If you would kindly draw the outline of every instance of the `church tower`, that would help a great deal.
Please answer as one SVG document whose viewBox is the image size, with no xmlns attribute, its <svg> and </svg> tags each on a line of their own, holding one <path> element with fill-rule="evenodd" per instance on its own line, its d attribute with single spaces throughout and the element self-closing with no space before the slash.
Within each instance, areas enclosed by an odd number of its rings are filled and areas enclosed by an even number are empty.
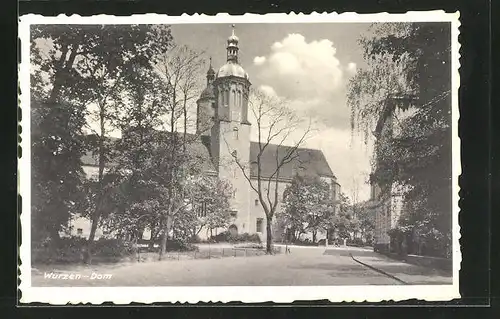
<svg viewBox="0 0 500 319">
<path fill-rule="evenodd" d="M 215 167 L 218 171 L 219 177 L 232 183 L 234 193 L 231 202 L 233 216 L 236 216 L 235 225 L 241 233 L 249 230 L 249 213 L 250 195 L 248 182 L 245 178 L 240 168 L 234 159 L 235 155 L 240 164 L 245 167 L 246 175 L 250 175 L 249 163 L 250 155 L 250 124 L 248 120 L 248 102 L 250 85 L 249 76 L 238 63 L 239 39 L 235 34 L 233 25 L 232 35 L 227 39 L 227 62 L 218 71 L 213 82 L 215 105 L 214 121 L 211 132 L 211 152 Z"/>
<path fill-rule="evenodd" d="M 198 135 L 206 136 L 210 136 L 212 127 L 214 122 L 215 110 L 215 95 L 214 91 L 213 82 L 215 78 L 215 72 L 212 67 L 211 58 L 209 68 L 206 75 L 207 81 L 206 87 L 201 94 L 200 97 L 197 101 L 197 115 L 196 130 Z"/>
</svg>

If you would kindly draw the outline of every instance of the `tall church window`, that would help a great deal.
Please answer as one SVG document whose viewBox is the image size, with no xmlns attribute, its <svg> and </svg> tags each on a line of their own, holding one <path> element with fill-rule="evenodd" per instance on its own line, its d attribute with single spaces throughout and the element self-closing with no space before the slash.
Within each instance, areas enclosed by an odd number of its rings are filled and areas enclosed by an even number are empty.
<svg viewBox="0 0 500 319">
<path fill-rule="evenodd" d="M 257 199 L 255 199 L 255 206 L 258 206 L 259 204 L 259 200 Z"/>
<path fill-rule="evenodd" d="M 223 102 L 225 106 L 228 106 L 229 104 L 229 90 L 224 90 L 224 102 Z"/>
<path fill-rule="evenodd" d="M 256 232 L 262 233 L 263 231 L 263 218 L 257 218 L 256 223 Z"/>
<path fill-rule="evenodd" d="M 236 140 L 238 140 L 239 136 L 238 129 L 239 128 L 235 127 L 233 129 L 233 138 Z"/>
</svg>

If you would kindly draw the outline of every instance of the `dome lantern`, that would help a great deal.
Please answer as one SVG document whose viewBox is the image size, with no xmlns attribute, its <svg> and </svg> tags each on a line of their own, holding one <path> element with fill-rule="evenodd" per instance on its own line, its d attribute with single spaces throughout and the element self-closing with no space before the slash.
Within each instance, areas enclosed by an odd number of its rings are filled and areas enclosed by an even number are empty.
<svg viewBox="0 0 500 319">
<path fill-rule="evenodd" d="M 226 51 L 227 49 L 227 61 L 218 71 L 215 78 L 227 77 L 232 76 L 242 78 L 249 80 L 249 77 L 245 70 L 238 64 L 238 58 L 239 46 L 238 48 L 239 38 L 235 34 L 235 26 L 233 23 L 232 28 L 232 33 L 230 37 L 228 37 Z"/>
</svg>

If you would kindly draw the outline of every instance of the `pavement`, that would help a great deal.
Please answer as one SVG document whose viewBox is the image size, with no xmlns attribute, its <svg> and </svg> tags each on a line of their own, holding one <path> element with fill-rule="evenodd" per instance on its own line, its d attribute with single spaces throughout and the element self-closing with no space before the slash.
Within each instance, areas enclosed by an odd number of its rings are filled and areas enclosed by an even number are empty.
<svg viewBox="0 0 500 319">
<path fill-rule="evenodd" d="M 32 268 L 32 286 L 231 286 L 274 286 L 345 285 L 388 285 L 415 284 L 451 284 L 452 280 L 451 275 L 432 269 L 416 266 L 393 260 L 363 248 L 341 247 L 306 247 L 290 246 L 291 254 L 269 255 L 254 257 L 229 257 L 218 259 L 180 260 L 88 266 L 45 266 Z M 396 279 L 386 275 L 382 272 L 391 273 Z M 377 268 L 366 267 L 363 263 Z M 68 279 L 69 275 L 73 275 L 73 279 Z"/>
</svg>

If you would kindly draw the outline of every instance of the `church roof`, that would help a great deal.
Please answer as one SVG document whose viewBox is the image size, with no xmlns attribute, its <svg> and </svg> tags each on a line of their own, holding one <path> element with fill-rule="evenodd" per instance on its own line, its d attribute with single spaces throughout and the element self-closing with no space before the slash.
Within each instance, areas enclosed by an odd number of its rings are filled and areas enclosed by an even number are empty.
<svg viewBox="0 0 500 319">
<path fill-rule="evenodd" d="M 191 141 L 191 142 L 187 144 L 187 151 L 190 155 L 193 158 L 201 165 L 200 169 L 206 173 L 214 173 L 215 171 L 214 167 L 211 160 L 210 151 L 209 153 L 210 148 L 208 147 L 204 136 L 200 139 L 194 139 L 194 135 L 190 134 L 187 134 L 187 139 Z M 96 154 L 94 155 L 92 151 L 87 151 L 81 158 L 82 164 L 88 166 L 98 166 L 98 158 Z M 111 161 L 107 163 L 107 167 L 113 167 L 117 165 L 118 158 L 114 157 Z M 121 140 L 118 138 L 107 138 L 112 142 L 116 143 Z M 92 137 L 92 135 L 87 135 L 86 138 Z M 208 146 L 210 145 L 210 141 L 208 141 Z M 160 132 L 163 133 L 169 133 L 167 132 Z"/>
<path fill-rule="evenodd" d="M 276 170 L 278 161 L 280 161 L 289 154 L 293 154 L 289 157 L 294 159 L 282 166 L 280 170 L 280 179 L 292 179 L 295 174 L 303 174 L 307 176 L 312 176 L 335 177 L 322 151 L 317 149 L 299 148 L 294 151 L 292 147 L 281 145 L 269 144 L 265 149 L 261 156 L 261 175 L 264 177 L 270 177 Z M 250 155 L 252 165 L 251 168 L 251 177 L 257 178 L 257 156 L 259 153 L 259 142 L 251 142 Z"/>
<path fill-rule="evenodd" d="M 232 61 L 228 61 L 227 63 L 222 66 L 221 67 L 218 71 L 216 77 L 217 78 L 227 77 L 232 76 L 243 78 L 247 80 L 249 80 L 249 76 L 247 72 L 245 71 L 241 65 Z"/>
<path fill-rule="evenodd" d="M 203 90 L 200 96 L 200 99 L 211 98 L 215 98 L 215 93 L 213 88 L 212 85 L 209 85 Z"/>
<path fill-rule="evenodd" d="M 317 149 L 299 148 L 292 152 L 293 160 L 281 167 L 279 178 L 284 181 L 291 180 L 295 174 L 310 176 L 335 177 L 322 151 Z M 188 139 L 192 141 L 188 147 L 188 152 L 199 160 L 202 171 L 209 173 L 214 173 L 215 169 L 211 160 L 210 145 L 210 136 L 203 136 L 196 138 L 193 134 L 188 134 Z M 292 151 L 292 148 L 288 146 L 269 144 L 261 155 L 261 173 L 263 178 L 269 177 L 275 172 L 277 163 L 276 158 L 280 160 Z M 257 178 L 257 156 L 259 153 L 259 146 L 258 142 L 251 142 L 250 147 L 251 178 Z M 93 166 L 98 166 L 97 157 L 92 154 L 92 152 L 86 152 L 81 159 L 84 165 Z M 107 165 L 112 166 L 118 163 L 112 162 Z M 115 142 L 119 139 L 113 139 Z"/>
</svg>

